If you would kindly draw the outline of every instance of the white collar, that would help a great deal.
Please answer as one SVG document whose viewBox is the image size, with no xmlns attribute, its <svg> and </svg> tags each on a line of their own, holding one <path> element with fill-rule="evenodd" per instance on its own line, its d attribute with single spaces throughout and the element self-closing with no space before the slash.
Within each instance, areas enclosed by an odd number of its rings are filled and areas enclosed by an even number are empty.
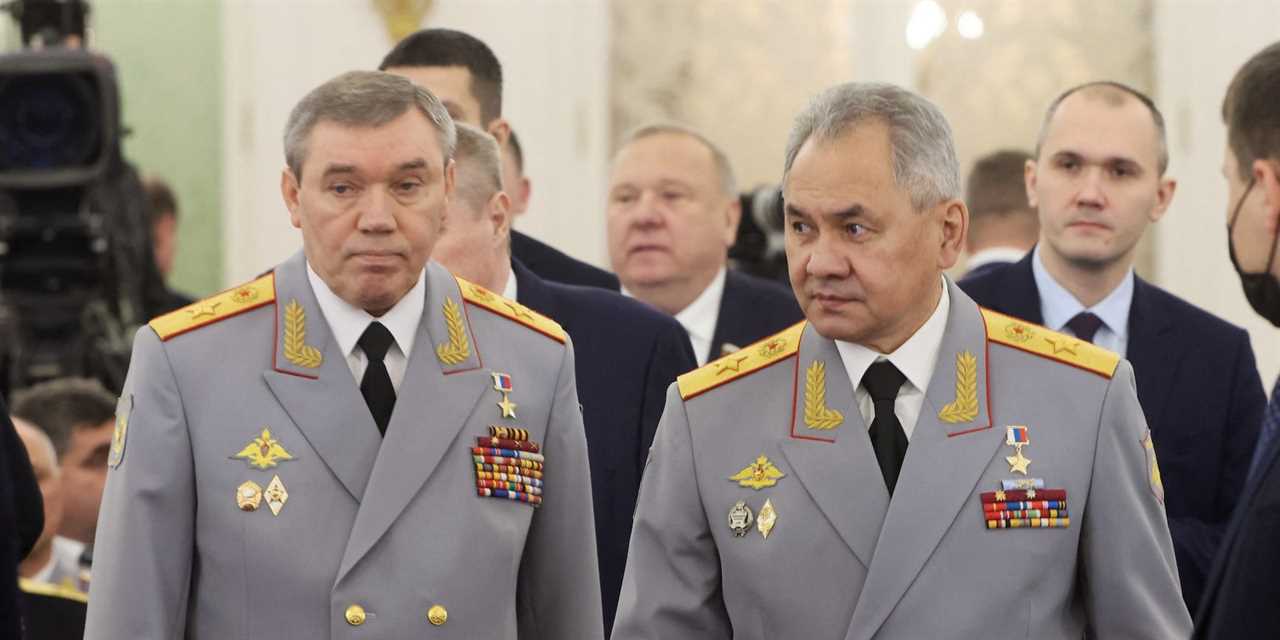
<svg viewBox="0 0 1280 640">
<path fill-rule="evenodd" d="M 1011 247 L 1004 247 L 991 247 L 980 250 L 970 255 L 966 263 L 965 268 L 970 271 L 984 265 L 994 263 L 1015 263 L 1021 260 L 1027 254 L 1027 250 Z"/>
<path fill-rule="evenodd" d="M 381 323 L 389 330 L 406 359 L 410 356 L 418 327 L 421 321 L 425 303 L 426 269 L 420 273 L 416 283 L 394 306 L 380 317 L 376 317 L 338 297 L 307 263 L 307 275 L 321 311 L 331 330 L 344 356 L 348 356 L 355 350 L 358 340 L 370 323 L 376 320 Z"/>
<path fill-rule="evenodd" d="M 1128 318 L 1135 287 L 1134 272 L 1131 267 L 1117 287 L 1098 303 L 1086 309 L 1078 300 L 1049 273 L 1043 262 L 1038 245 L 1034 252 L 1032 261 L 1033 275 L 1040 298 L 1043 324 L 1046 328 L 1061 332 L 1066 324 L 1082 311 L 1088 311 L 1099 317 L 1110 331 L 1122 339 L 1127 339 Z"/>
<path fill-rule="evenodd" d="M 947 282 L 943 279 L 940 299 L 931 316 L 907 341 L 891 354 L 881 354 L 863 345 L 837 340 L 836 344 L 852 386 L 856 389 L 868 368 L 878 360 L 889 360 L 918 391 L 926 392 L 934 371 L 945 332 L 949 312 L 950 300 Z"/>
<path fill-rule="evenodd" d="M 722 266 L 708 286 L 686 308 L 674 315 L 675 319 L 683 325 L 692 338 L 709 343 L 713 338 L 726 279 L 726 268 Z"/>
<path fill-rule="evenodd" d="M 506 282 L 502 290 L 501 295 L 509 300 L 516 301 L 518 293 L 518 283 L 513 269 L 508 269 L 508 274 Z"/>
</svg>

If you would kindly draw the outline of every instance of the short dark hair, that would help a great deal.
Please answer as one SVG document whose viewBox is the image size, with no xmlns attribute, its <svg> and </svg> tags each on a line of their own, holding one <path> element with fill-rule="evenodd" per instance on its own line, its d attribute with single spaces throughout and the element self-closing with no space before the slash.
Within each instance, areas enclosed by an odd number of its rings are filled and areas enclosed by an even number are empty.
<svg viewBox="0 0 1280 640">
<path fill-rule="evenodd" d="M 1027 161 L 1032 159 L 1031 154 L 1022 150 L 1007 149 L 996 151 L 980 158 L 974 163 L 967 180 L 965 198 L 972 218 L 994 215 L 1005 215 L 1021 212 L 1031 212 L 1025 189 L 1024 172 Z"/>
<path fill-rule="evenodd" d="M 1222 115 L 1228 131 L 1228 144 L 1238 164 L 1240 177 L 1251 175 L 1253 162 L 1259 159 L 1280 160 L 1280 41 L 1270 45 L 1253 56 L 1239 69 L 1229 85 L 1222 107 Z"/>
<path fill-rule="evenodd" d="M 515 162 L 517 168 L 523 175 L 524 169 L 524 156 L 521 144 L 514 129 L 509 131 L 508 142 L 508 148 Z"/>
<path fill-rule="evenodd" d="M 484 42 L 466 33 L 450 29 L 435 28 L 421 30 L 401 40 L 383 59 L 378 68 L 383 71 L 393 67 L 441 67 L 460 66 L 466 68 L 470 76 L 470 92 L 480 105 L 482 126 L 487 126 L 502 115 L 502 67 L 494 53 Z"/>
<path fill-rule="evenodd" d="M 49 437 L 59 458 L 63 456 L 69 446 L 73 431 L 78 428 L 95 427 L 115 418 L 116 398 L 96 380 L 84 378 L 63 378 L 40 383 L 15 393 L 13 399 L 13 415 L 34 424 Z"/>
<path fill-rule="evenodd" d="M 1119 106 L 1124 94 L 1135 98 L 1148 109 L 1157 131 L 1158 146 L 1157 150 L 1158 174 L 1163 175 L 1168 168 L 1169 158 L 1164 117 L 1151 98 L 1137 89 L 1117 81 L 1093 81 L 1069 88 L 1057 97 L 1050 105 L 1046 112 L 1035 147 L 1035 154 L 1038 159 L 1047 134 L 1049 124 L 1061 103 L 1070 96 L 1081 91 L 1088 91 L 1109 99 L 1109 103 Z"/>
<path fill-rule="evenodd" d="M 152 224 L 165 217 L 170 216 L 177 218 L 179 211 L 176 198 L 170 186 L 162 179 L 156 176 L 149 176 L 143 180 L 143 187 L 150 206 L 149 220 Z"/>
</svg>

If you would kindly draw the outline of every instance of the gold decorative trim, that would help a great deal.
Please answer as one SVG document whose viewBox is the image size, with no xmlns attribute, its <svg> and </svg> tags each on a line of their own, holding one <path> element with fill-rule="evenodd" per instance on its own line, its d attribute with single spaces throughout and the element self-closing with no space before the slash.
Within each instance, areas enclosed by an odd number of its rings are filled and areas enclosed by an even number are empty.
<svg viewBox="0 0 1280 640">
<path fill-rule="evenodd" d="M 806 374 L 804 419 L 807 426 L 813 429 L 822 430 L 831 430 L 843 424 L 843 414 L 826 406 L 825 399 L 825 362 L 815 360 L 808 368 Z"/>
<path fill-rule="evenodd" d="M 285 358 L 290 362 L 298 366 L 306 368 L 318 368 L 323 360 L 322 354 L 316 347 L 305 344 L 306 328 L 306 313 L 302 306 L 295 299 L 286 304 L 283 349 Z"/>
<path fill-rule="evenodd" d="M 449 341 L 436 346 L 437 357 L 445 365 L 457 365 L 470 357 L 469 340 L 466 333 L 466 329 L 459 306 L 450 298 L 446 298 L 443 309 Z"/>
<path fill-rule="evenodd" d="M 956 359 L 956 380 L 955 399 L 950 403 L 944 406 L 938 414 L 940 420 L 947 423 L 963 423 L 972 421 L 978 417 L 979 411 L 979 405 L 977 387 L 977 359 L 971 352 L 965 351 L 957 354 Z"/>
</svg>

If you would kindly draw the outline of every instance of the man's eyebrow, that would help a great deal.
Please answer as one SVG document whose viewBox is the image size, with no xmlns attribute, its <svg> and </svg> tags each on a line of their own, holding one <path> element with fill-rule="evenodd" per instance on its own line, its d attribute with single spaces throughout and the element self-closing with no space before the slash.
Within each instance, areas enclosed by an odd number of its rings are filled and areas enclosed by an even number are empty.
<svg viewBox="0 0 1280 640">
<path fill-rule="evenodd" d="M 834 218 L 839 221 L 843 221 L 848 219 L 867 215 L 866 209 L 860 204 L 854 204 L 845 209 L 823 215 L 822 217 Z M 789 203 L 784 206 L 784 211 L 786 215 L 808 218 L 813 218 L 814 216 Z"/>
<path fill-rule="evenodd" d="M 325 177 L 336 174 L 353 174 L 357 171 L 354 165 L 338 164 L 330 164 L 325 169 L 322 175 Z"/>
<path fill-rule="evenodd" d="M 399 164 L 396 170 L 403 171 L 427 168 L 428 164 L 426 160 L 422 158 L 417 158 L 406 162 Z"/>
</svg>

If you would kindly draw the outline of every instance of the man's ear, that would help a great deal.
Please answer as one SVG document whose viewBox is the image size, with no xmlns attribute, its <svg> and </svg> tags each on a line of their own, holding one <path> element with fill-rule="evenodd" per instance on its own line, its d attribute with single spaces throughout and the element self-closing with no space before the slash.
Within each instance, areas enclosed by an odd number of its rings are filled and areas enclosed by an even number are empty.
<svg viewBox="0 0 1280 640">
<path fill-rule="evenodd" d="M 726 247 L 730 247 L 736 242 L 742 211 L 740 198 L 734 196 L 730 196 L 730 200 L 726 205 L 724 213 L 726 226 L 724 239 Z"/>
<path fill-rule="evenodd" d="M 945 271 L 955 265 L 964 248 L 969 226 L 969 213 L 963 200 L 958 198 L 944 202 L 939 205 L 942 209 L 941 217 L 942 231 L 939 268 Z"/>
<path fill-rule="evenodd" d="M 1266 204 L 1268 223 L 1269 229 L 1277 229 L 1277 218 L 1280 218 L 1280 166 L 1276 161 L 1265 159 L 1256 159 L 1252 166 L 1252 176 L 1259 189 L 1262 193 Z"/>
<path fill-rule="evenodd" d="M 1029 206 L 1034 209 L 1038 207 L 1038 199 L 1036 194 L 1037 184 L 1037 174 L 1038 166 L 1036 161 L 1032 159 L 1028 159 L 1024 166 L 1024 181 L 1026 194 Z"/>
<path fill-rule="evenodd" d="M 1150 221 L 1153 223 L 1158 221 L 1166 214 L 1175 194 L 1177 185 L 1176 179 L 1170 178 L 1161 178 L 1157 192 L 1157 201 L 1149 216 Z"/>
<path fill-rule="evenodd" d="M 511 227 L 512 216 L 511 207 L 511 198 L 503 191 L 497 191 L 488 201 L 485 215 L 492 226 L 493 234 L 496 246 L 505 246 Z"/>
<path fill-rule="evenodd" d="M 300 182 L 290 168 L 286 167 L 282 170 L 281 179 L 281 189 L 282 197 L 290 214 L 290 220 L 292 225 L 296 228 L 301 228 L 300 209 Z"/>
<path fill-rule="evenodd" d="M 509 122 L 500 117 L 490 122 L 485 131 L 495 138 L 500 148 L 505 146 L 510 136 L 511 128 Z"/>
</svg>

